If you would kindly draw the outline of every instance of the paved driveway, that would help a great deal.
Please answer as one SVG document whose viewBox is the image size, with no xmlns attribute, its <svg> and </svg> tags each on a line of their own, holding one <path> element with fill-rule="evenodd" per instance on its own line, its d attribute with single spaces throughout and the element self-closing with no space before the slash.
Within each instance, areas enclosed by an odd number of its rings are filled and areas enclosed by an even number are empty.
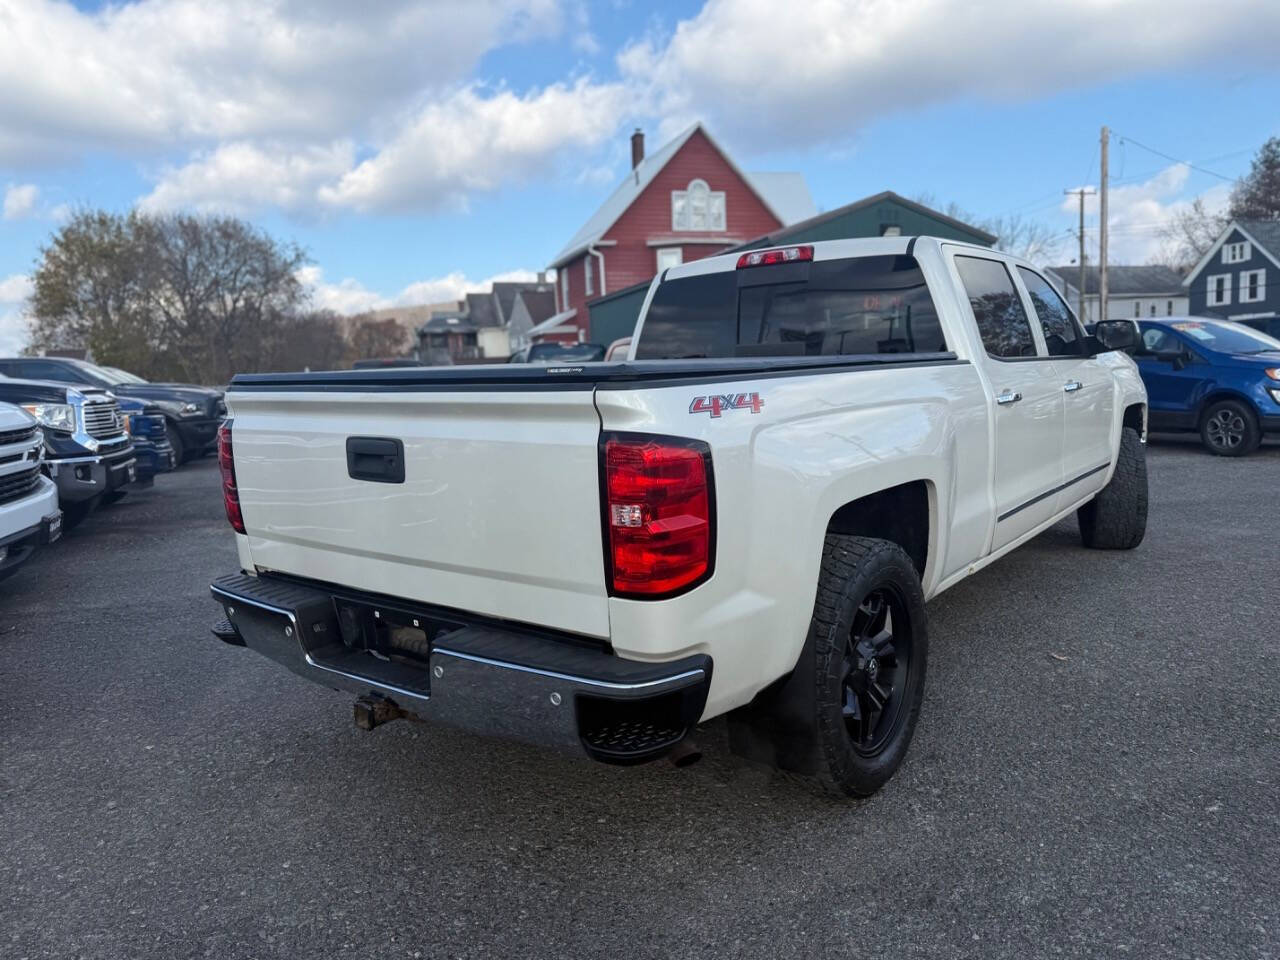
<svg viewBox="0 0 1280 960">
<path fill-rule="evenodd" d="M 932 658 L 924 713 L 905 768 L 878 797 L 846 807 L 816 798 L 730 756 L 717 723 L 700 734 L 707 757 L 696 767 L 609 768 L 403 722 L 364 734 L 352 727 L 350 701 L 210 637 L 209 579 L 236 566 L 211 460 L 186 469 L 90 520 L 0 589 L 0 957 L 562 957 L 840 956 L 957 957 L 1108 956 L 1245 958 L 1280 956 L 1280 446 L 1241 461 L 1214 460 L 1187 441 L 1162 441 L 1150 449 L 1152 503 L 1148 541 L 1133 554 L 1084 551 L 1067 523 L 932 602 Z"/>
</svg>

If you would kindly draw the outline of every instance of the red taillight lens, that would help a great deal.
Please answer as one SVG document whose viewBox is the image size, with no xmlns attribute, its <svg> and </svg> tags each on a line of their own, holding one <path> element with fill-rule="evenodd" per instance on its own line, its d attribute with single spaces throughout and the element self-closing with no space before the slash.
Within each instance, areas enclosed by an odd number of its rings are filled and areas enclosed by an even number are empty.
<svg viewBox="0 0 1280 960">
<path fill-rule="evenodd" d="M 235 531 L 242 534 L 246 532 L 239 501 L 233 456 L 232 433 L 232 420 L 228 419 L 223 422 L 218 429 L 217 440 L 218 459 L 222 478 L 222 492 L 226 516 Z"/>
<path fill-rule="evenodd" d="M 701 582 L 713 569 L 713 496 L 709 447 L 698 441 L 669 438 L 618 435 L 604 439 L 604 523 L 608 533 L 610 588 L 615 595 L 651 598 L 672 594 Z"/>
<path fill-rule="evenodd" d="M 737 269 L 760 266 L 813 260 L 813 246 L 804 245 L 766 250 L 752 251 L 741 255 L 737 262 Z"/>
</svg>

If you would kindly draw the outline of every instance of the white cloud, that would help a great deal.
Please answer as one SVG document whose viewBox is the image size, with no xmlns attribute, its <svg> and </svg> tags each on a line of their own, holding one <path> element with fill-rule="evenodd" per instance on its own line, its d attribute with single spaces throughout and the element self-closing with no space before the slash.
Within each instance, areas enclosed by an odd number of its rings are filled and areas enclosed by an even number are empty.
<svg viewBox="0 0 1280 960">
<path fill-rule="evenodd" d="M 1255 0 L 1218 0 L 1209 18 L 1202 0 L 990 0 L 981 4 L 965 0 L 810 0 L 795 16 L 780 10 L 776 0 L 709 0 L 697 15 L 679 23 L 669 38 L 654 38 L 629 46 L 618 58 L 623 74 L 646 94 L 651 109 L 664 118 L 664 132 L 676 129 L 712 110 L 711 120 L 733 140 L 763 149 L 844 140 L 873 119 L 902 110 L 964 97 L 1017 100 L 1111 80 L 1147 70 L 1227 60 L 1239 71 L 1246 63 L 1273 65 L 1280 26 L 1280 4 Z"/>
<path fill-rule="evenodd" d="M 185 143 L 196 144 L 261 137 L 329 142 L 348 137 L 374 113 L 394 111 L 423 90 L 464 79 L 482 55 L 499 44 L 541 37 L 563 26 L 557 0 L 432 0 L 386 0 L 371 7 L 337 0 L 141 0 L 85 12 L 59 0 L 0 0 L 0 119 L 0 163 L 28 162 L 47 156 L 77 156 L 92 148 L 112 148 L 138 152 Z"/>
<path fill-rule="evenodd" d="M 1209 214 L 1220 214 L 1227 208 L 1231 184 L 1221 183 L 1197 195 L 1187 190 L 1192 169 L 1187 165 L 1181 163 L 1168 166 L 1145 181 L 1111 186 L 1108 198 L 1108 263 L 1145 264 L 1161 253 L 1166 244 L 1164 232 L 1178 214 L 1188 209 L 1198 196 Z M 1086 197 L 1086 214 L 1095 224 L 1101 212 L 1097 193 Z M 1075 197 L 1066 197 L 1060 210 L 1074 217 L 1079 212 Z M 1085 235 L 1096 248 L 1097 229 L 1089 226 Z"/>
<path fill-rule="evenodd" d="M 28 341 L 28 333 L 23 304 L 33 291 L 33 286 L 29 277 L 20 273 L 0 279 L 0 355 L 12 355 L 21 351 Z"/>
<path fill-rule="evenodd" d="M 272 207 L 293 212 L 304 212 L 315 208 L 317 190 L 325 183 L 337 179 L 354 166 L 356 149 L 350 141 L 341 141 L 325 146 L 290 148 L 277 145 L 261 147 L 247 142 L 228 143 L 207 154 L 200 154 L 183 166 L 165 170 L 155 189 L 138 203 L 145 211 L 192 209 L 199 211 L 246 214 L 258 209 Z"/>
<path fill-rule="evenodd" d="M 3 202 L 3 220 L 16 220 L 32 215 L 39 197 L 39 188 L 33 184 L 11 184 L 6 189 Z"/>
<path fill-rule="evenodd" d="M 521 97 L 505 89 L 487 97 L 474 87 L 458 89 L 446 98 L 427 104 L 387 145 L 344 175 L 335 185 L 321 188 L 319 196 L 329 206 L 369 210 L 399 211 L 407 209 L 427 210 L 463 205 L 470 191 L 487 190 L 545 172 L 556 156 L 568 148 L 593 147 L 614 132 L 627 97 L 624 88 L 618 84 L 596 85 L 582 78 L 572 85 L 556 84 Z"/>
<path fill-rule="evenodd" d="M 298 278 L 311 294 L 313 303 L 316 307 L 347 315 L 388 307 L 431 304 L 460 299 L 467 293 L 488 290 L 492 283 L 512 281 L 531 282 L 536 279 L 536 272 L 529 270 L 508 271 L 479 281 L 469 280 L 462 272 L 456 271 L 443 276 L 411 283 L 394 296 L 386 296 L 365 287 L 354 278 L 346 278 L 336 283 L 326 282 L 321 267 L 310 265 L 298 271 Z"/>
</svg>

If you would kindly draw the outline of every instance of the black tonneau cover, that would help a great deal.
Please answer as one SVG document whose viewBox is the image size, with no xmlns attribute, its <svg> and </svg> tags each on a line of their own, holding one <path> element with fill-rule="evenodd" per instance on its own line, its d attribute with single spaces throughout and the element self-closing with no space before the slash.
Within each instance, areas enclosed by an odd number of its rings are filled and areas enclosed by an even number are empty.
<svg viewBox="0 0 1280 960">
<path fill-rule="evenodd" d="M 624 387 L 638 383 L 650 387 L 681 383 L 744 380 L 874 368 L 930 366 L 961 362 L 953 352 L 816 356 L 751 357 L 603 362 L 541 366 L 506 364 L 352 370 L 304 373 L 240 374 L 231 380 L 231 391 L 311 391 L 368 392 L 372 391 L 567 390 Z"/>
</svg>

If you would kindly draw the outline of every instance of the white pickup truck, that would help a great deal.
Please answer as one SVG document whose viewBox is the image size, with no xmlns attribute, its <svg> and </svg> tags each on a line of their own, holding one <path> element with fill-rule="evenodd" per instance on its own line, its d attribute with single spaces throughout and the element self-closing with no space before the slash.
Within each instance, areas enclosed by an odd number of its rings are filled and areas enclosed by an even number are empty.
<svg viewBox="0 0 1280 960">
<path fill-rule="evenodd" d="M 43 473 L 45 462 L 45 437 L 35 418 L 18 406 L 0 402 L 0 580 L 12 575 L 39 545 L 52 543 L 60 535 L 61 525 L 57 488 Z"/>
<path fill-rule="evenodd" d="M 368 728 L 403 713 L 570 749 L 612 763 L 637 763 L 673 752 L 698 722 L 728 714 L 733 749 L 855 796 L 876 791 L 902 762 L 920 708 L 928 647 L 925 602 L 1075 511 L 1086 547 L 1133 548 L 1142 540 L 1146 521 L 1145 392 L 1125 348 L 1136 342 L 1133 324 L 1116 320 L 1087 336 L 1057 292 L 1031 265 L 990 250 L 926 237 L 836 241 L 713 257 L 665 270 L 649 291 L 626 362 L 539 367 L 524 365 L 239 376 L 232 382 L 219 452 L 225 505 L 236 535 L 241 570 L 211 585 L 226 614 L 214 634 L 278 660 L 313 681 L 360 695 L 356 720 Z"/>
</svg>

